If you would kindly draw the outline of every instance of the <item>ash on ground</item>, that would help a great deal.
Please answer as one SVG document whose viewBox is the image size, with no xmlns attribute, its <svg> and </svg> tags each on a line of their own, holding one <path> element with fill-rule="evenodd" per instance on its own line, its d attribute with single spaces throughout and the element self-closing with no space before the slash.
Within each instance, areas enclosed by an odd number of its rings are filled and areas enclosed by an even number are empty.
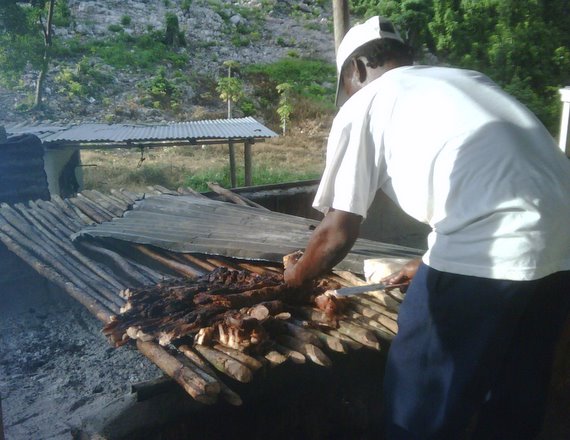
<svg viewBox="0 0 570 440">
<path fill-rule="evenodd" d="M 135 349 L 131 347 L 113 348 L 101 333 L 102 324 L 62 289 L 49 283 L 30 270 L 28 275 L 0 285 L 0 390 L 2 414 L 6 440 L 35 439 L 71 439 L 73 430 L 85 418 L 101 409 L 119 397 L 129 393 L 132 384 L 162 377 L 162 372 Z"/>
</svg>

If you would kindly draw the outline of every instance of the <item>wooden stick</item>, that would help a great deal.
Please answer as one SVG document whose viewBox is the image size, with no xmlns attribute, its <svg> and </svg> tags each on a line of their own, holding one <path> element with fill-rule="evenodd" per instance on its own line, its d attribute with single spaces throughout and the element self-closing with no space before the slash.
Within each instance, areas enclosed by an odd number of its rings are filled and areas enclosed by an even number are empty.
<svg viewBox="0 0 570 440">
<path fill-rule="evenodd" d="M 114 217 L 121 217 L 125 211 L 109 199 L 105 198 L 101 193 L 91 190 L 84 190 L 79 195 L 86 198 L 108 212 Z"/>
<path fill-rule="evenodd" d="M 27 210 L 23 210 L 23 217 L 12 208 L 6 204 L 2 204 L 2 215 L 14 228 L 18 230 L 44 249 L 53 257 L 46 261 L 53 261 L 57 260 L 62 263 L 67 263 L 75 269 L 69 271 L 75 272 L 78 276 L 82 274 L 88 284 L 116 305 L 121 306 L 124 302 L 114 294 L 113 290 L 119 291 L 125 287 L 108 275 L 92 261 L 81 254 L 64 240 L 59 239 L 32 216 Z"/>
<path fill-rule="evenodd" d="M 366 282 L 367 281 L 360 278 L 353 273 L 349 271 L 336 270 L 332 272 L 338 276 L 345 280 L 352 285 L 357 286 L 369 284 Z"/>
<path fill-rule="evenodd" d="M 373 301 L 371 301 L 366 298 L 352 298 L 348 303 L 349 307 L 353 309 L 364 316 L 372 318 L 379 314 L 383 315 L 390 318 L 395 321 L 397 318 L 398 314 L 390 310 L 385 306 Z"/>
<path fill-rule="evenodd" d="M 263 367 L 263 364 L 254 358 L 238 350 L 228 347 L 226 347 L 220 344 L 216 344 L 213 348 L 231 357 L 240 362 L 246 366 L 253 371 L 256 371 Z"/>
<path fill-rule="evenodd" d="M 220 256 L 212 257 L 207 256 L 209 257 L 206 257 L 206 261 L 213 265 L 217 267 L 226 267 L 233 270 L 240 270 L 240 268 L 237 264 L 232 262 L 225 258 Z"/>
<path fill-rule="evenodd" d="M 259 275 L 264 275 L 268 274 L 268 272 L 274 273 L 273 271 L 269 271 L 266 267 L 262 267 L 257 265 L 244 262 L 239 262 L 239 267 L 246 270 Z"/>
<path fill-rule="evenodd" d="M 75 217 L 71 218 L 67 215 L 63 209 L 51 202 L 41 200 L 37 200 L 35 203 L 31 201 L 29 203 L 29 207 L 38 206 L 34 209 L 41 209 L 55 221 L 60 224 L 63 224 L 69 230 L 74 233 L 82 229 L 84 225 Z"/>
<path fill-rule="evenodd" d="M 270 350 L 269 352 L 265 354 L 264 358 L 268 360 L 270 364 L 270 365 L 274 367 L 279 365 L 285 362 L 288 358 L 288 357 L 275 350 Z"/>
<path fill-rule="evenodd" d="M 60 210 L 70 219 L 78 224 L 78 226 L 82 226 L 82 222 L 78 217 L 75 211 L 58 195 L 54 194 L 55 195 L 51 195 L 51 202 Z"/>
<path fill-rule="evenodd" d="M 374 302 L 381 305 L 385 307 L 389 310 L 397 312 L 399 308 L 400 304 L 392 297 L 386 293 L 381 291 L 377 291 L 366 294 L 358 295 L 363 299 Z"/>
<path fill-rule="evenodd" d="M 307 357 L 313 362 L 318 365 L 326 367 L 330 367 L 332 365 L 332 361 L 324 354 L 321 349 L 316 346 L 312 344 L 301 341 L 290 336 L 284 335 L 278 335 L 276 339 L 278 343 L 301 353 Z"/>
<path fill-rule="evenodd" d="M 213 377 L 219 380 L 217 376 L 215 372 L 207 362 L 205 361 L 187 345 L 181 345 L 178 349 L 191 361 Z M 243 402 L 240 396 L 230 388 L 226 384 L 221 381 L 219 381 L 220 387 L 220 395 L 229 403 L 235 406 L 240 406 Z"/>
<path fill-rule="evenodd" d="M 341 353 L 348 353 L 347 344 L 339 338 L 323 332 L 317 329 L 303 326 L 302 322 L 297 321 L 293 321 L 294 324 L 317 337 L 321 343 L 323 345 L 333 351 Z"/>
<path fill-rule="evenodd" d="M 358 342 L 368 347 L 376 350 L 380 350 L 380 344 L 372 331 L 368 329 L 364 328 L 346 320 L 341 320 L 337 330 L 341 333 L 346 335 Z"/>
<path fill-rule="evenodd" d="M 148 341 L 144 342 L 137 339 L 136 343 L 139 350 L 169 376 L 171 377 L 183 387 L 189 395 L 199 402 L 206 404 L 211 404 L 215 403 L 217 395 L 220 391 L 220 384 L 216 381 L 210 382 L 206 381 L 203 377 L 184 365 L 178 360 L 172 356 L 162 347 L 157 343 Z"/>
<path fill-rule="evenodd" d="M 270 211 L 270 210 L 242 196 L 224 188 L 217 184 L 212 182 L 208 182 L 207 184 L 210 189 L 223 197 L 229 201 L 239 205 L 252 207 L 264 210 L 265 211 Z"/>
<path fill-rule="evenodd" d="M 300 352 L 291 349 L 280 344 L 275 343 L 274 346 L 275 350 L 284 355 L 294 363 L 299 364 L 304 364 L 306 361 L 306 357 Z"/>
<path fill-rule="evenodd" d="M 49 226 L 50 222 L 44 219 L 43 214 L 46 214 L 45 211 L 39 209 L 30 211 L 22 209 L 20 211 L 24 218 L 43 235 L 43 238 L 48 240 L 56 251 L 62 251 L 66 260 L 68 255 L 73 257 L 81 264 L 74 266 L 79 270 L 86 274 L 88 277 L 93 278 L 92 274 L 102 279 L 112 288 L 119 290 L 125 288 L 122 284 L 99 268 L 95 262 L 86 257 L 75 249 L 70 243 L 69 238 L 64 235 L 63 239 L 58 239 L 53 232 L 42 225 L 41 220 Z M 5 207 L 4 214 L 17 215 L 16 211 L 9 207 Z M 21 217 L 15 217 L 16 220 L 21 220 Z M 94 279 L 96 282 L 101 280 Z"/>
<path fill-rule="evenodd" d="M 122 216 L 125 211 L 129 209 L 129 203 L 127 203 L 121 199 L 114 196 L 114 195 L 102 193 L 96 190 L 91 190 L 93 194 L 102 199 L 105 200 L 119 211 L 120 211 L 119 215 Z"/>
<path fill-rule="evenodd" d="M 358 350 L 362 348 L 363 346 L 364 345 L 358 342 L 346 335 L 341 333 L 336 330 L 332 329 L 323 329 L 323 332 L 332 336 L 339 339 L 350 348 L 354 350 Z"/>
<path fill-rule="evenodd" d="M 41 241 L 33 234 L 28 235 L 30 239 L 27 238 L 26 233 L 22 233 L 11 225 L 2 214 L 0 217 L 0 229 L 8 236 L 19 243 L 27 252 L 31 253 L 55 268 L 70 281 L 75 284 L 78 288 L 87 292 L 91 297 L 96 298 L 104 304 L 108 308 L 113 311 L 118 311 L 120 304 L 115 303 L 120 300 L 116 296 L 111 294 L 109 298 L 101 293 L 99 288 L 97 291 L 84 282 L 83 279 L 78 276 L 75 271 L 71 270 L 65 265 L 61 261 L 45 248 L 45 243 Z"/>
<path fill-rule="evenodd" d="M 189 187 L 179 187 L 177 192 L 181 192 L 181 189 L 184 195 L 192 195 L 198 198 L 206 199 L 210 199 L 208 197 L 200 193 Z"/>
<path fill-rule="evenodd" d="M 178 195 L 176 191 L 171 190 L 163 186 L 159 185 L 152 185 L 154 186 L 149 186 L 148 188 L 153 190 L 160 194 L 173 195 Z"/>
<path fill-rule="evenodd" d="M 125 202 L 128 205 L 129 209 L 131 208 L 135 201 L 135 200 L 131 198 L 126 194 L 119 190 L 115 189 L 111 189 L 111 194 Z"/>
<path fill-rule="evenodd" d="M 144 199 L 145 195 L 144 193 L 138 193 L 132 192 L 121 187 L 120 191 L 122 195 L 128 198 L 131 202 L 133 205 L 136 201 Z"/>
<path fill-rule="evenodd" d="M 397 332 L 397 323 L 389 318 L 382 315 L 378 315 L 377 319 L 373 319 L 363 316 L 363 315 L 353 311 L 354 312 L 348 312 L 346 316 L 366 326 L 366 327 L 383 330 L 389 334 L 395 335 Z"/>
<path fill-rule="evenodd" d="M 208 272 L 214 270 L 217 266 L 214 265 L 208 262 L 193 255 L 186 253 L 180 253 L 181 258 L 182 258 L 200 267 L 206 271 Z"/>
<path fill-rule="evenodd" d="M 78 193 L 76 198 L 84 202 L 88 205 L 94 210 L 101 214 L 102 215 L 109 218 L 109 220 L 115 217 L 113 213 L 97 202 L 94 201 L 87 197 L 83 194 L 82 193 Z"/>
<path fill-rule="evenodd" d="M 71 282 L 67 280 L 58 272 L 51 267 L 43 263 L 31 253 L 22 245 L 20 240 L 16 241 L 2 229 L 0 227 L 0 239 L 7 248 L 27 263 L 40 274 L 62 288 L 67 292 L 75 299 L 89 310 L 96 318 L 105 323 L 109 322 L 112 316 L 115 312 L 99 301 L 96 294 L 90 289 L 81 289 Z"/>
<path fill-rule="evenodd" d="M 155 280 L 138 271 L 135 266 L 132 265 L 118 254 L 110 249 L 103 248 L 87 242 L 88 241 L 82 241 L 78 245 L 96 254 L 102 255 L 102 256 L 116 264 L 121 269 L 125 275 L 140 285 L 145 285 L 153 283 Z"/>
<path fill-rule="evenodd" d="M 321 347 L 323 347 L 321 340 L 315 335 L 300 327 L 290 322 L 285 321 L 276 319 L 269 319 L 263 324 L 271 330 L 281 333 L 286 333 L 292 336 L 301 341 L 305 342 Z"/>
<path fill-rule="evenodd" d="M 102 223 L 108 221 L 112 219 L 112 215 L 109 214 L 108 216 L 101 214 L 98 210 L 94 209 L 92 205 L 86 202 L 86 198 L 81 199 L 77 197 L 68 199 L 69 202 L 83 213 L 87 218 L 95 223 Z"/>
<path fill-rule="evenodd" d="M 242 363 L 224 354 L 209 347 L 201 345 L 195 345 L 195 349 L 209 362 L 219 371 L 238 381 L 245 383 L 250 382 L 253 378 L 252 371 Z"/>
<path fill-rule="evenodd" d="M 93 225 L 99 223 L 88 216 L 80 209 L 73 203 L 72 204 L 71 199 L 65 199 L 64 201 L 67 206 L 74 212 L 76 217 L 80 220 L 83 225 Z"/>
<path fill-rule="evenodd" d="M 378 322 L 370 320 L 355 313 L 354 316 L 345 318 L 345 322 L 350 323 L 354 325 L 368 330 L 375 334 L 382 341 L 386 342 L 390 342 L 394 337 L 394 333 L 386 327 Z"/>
<path fill-rule="evenodd" d="M 191 269 L 196 272 L 196 276 L 200 276 L 204 275 L 208 271 L 203 269 L 202 265 L 196 264 L 183 257 L 184 254 L 177 252 L 165 250 L 162 250 L 161 253 L 164 257 L 168 259 L 182 264 L 189 267 Z"/>
<path fill-rule="evenodd" d="M 145 246 L 141 245 L 132 245 L 136 250 L 174 271 L 183 275 L 187 276 L 191 278 L 195 278 L 201 275 L 201 273 L 187 265 L 179 263 L 170 259 L 166 258 L 162 256 L 158 253 L 152 250 Z"/>
</svg>

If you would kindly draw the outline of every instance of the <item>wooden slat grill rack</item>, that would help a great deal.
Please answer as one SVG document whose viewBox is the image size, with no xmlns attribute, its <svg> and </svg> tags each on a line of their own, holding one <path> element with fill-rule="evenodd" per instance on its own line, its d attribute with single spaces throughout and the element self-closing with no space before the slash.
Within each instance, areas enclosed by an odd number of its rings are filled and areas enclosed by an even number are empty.
<svg viewBox="0 0 570 440">
<path fill-rule="evenodd" d="M 145 195 L 123 190 L 112 190 L 108 195 L 92 190 L 80 192 L 76 197 L 65 199 L 55 196 L 49 201 L 40 200 L 10 205 L 3 203 L 0 207 L 0 241 L 41 275 L 60 287 L 84 306 L 103 323 L 108 323 L 112 316 L 117 314 L 126 301 L 118 294 L 124 289 L 154 284 L 174 276 L 196 278 L 218 267 L 247 270 L 258 274 L 283 270 L 279 265 L 247 261 L 208 255 L 182 254 L 133 243 L 118 245 L 83 242 L 76 246 L 69 237 L 85 227 L 120 217 L 140 198 L 164 194 L 206 197 L 188 188 L 181 188 L 175 191 L 154 185 Z M 284 323 L 284 335 L 279 341 L 283 350 L 271 352 L 259 359 L 218 346 L 211 347 L 195 346 L 164 347 L 153 341 L 137 341 L 136 346 L 142 353 L 182 386 L 197 401 L 209 405 L 221 398 L 234 405 L 241 404 L 241 397 L 231 389 L 222 378 L 228 377 L 243 382 L 251 381 L 260 370 L 289 362 L 303 363 L 307 361 L 324 366 L 330 365 L 329 352 L 346 353 L 363 348 L 381 351 L 397 332 L 396 318 L 401 296 L 377 292 L 350 298 L 348 310 L 335 330 L 306 329 L 296 321 Z M 260 209 L 264 208 L 228 190 L 212 185 L 211 189 L 228 202 Z M 349 272 L 337 272 L 330 277 L 345 286 L 357 285 L 363 281 Z M 298 309 L 297 320 L 318 321 L 323 319 L 321 311 L 308 307 Z"/>
</svg>

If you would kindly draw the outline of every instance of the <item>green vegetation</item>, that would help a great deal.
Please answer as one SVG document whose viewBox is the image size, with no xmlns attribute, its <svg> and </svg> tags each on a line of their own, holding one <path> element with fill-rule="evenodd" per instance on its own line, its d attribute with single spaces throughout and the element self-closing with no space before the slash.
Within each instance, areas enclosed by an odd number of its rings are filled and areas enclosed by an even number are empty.
<svg viewBox="0 0 570 440">
<path fill-rule="evenodd" d="M 252 83 L 261 84 L 273 83 L 271 93 L 277 85 L 287 82 L 291 84 L 296 94 L 318 100 L 333 102 L 336 83 L 336 74 L 334 65 L 324 61 L 301 58 L 285 58 L 274 63 L 268 64 L 257 64 L 248 66 L 243 70 Z"/>
<path fill-rule="evenodd" d="M 481 70 L 534 111 L 553 133 L 557 132 L 560 115 L 559 88 L 566 86 L 570 69 L 570 19 L 566 0 L 523 0 L 351 0 L 351 14 L 364 18 L 377 14 L 385 15 L 393 20 L 416 53 L 419 62 L 431 62 L 435 54 L 438 63 Z M 0 0 L 0 86 L 34 94 L 30 80 L 43 70 L 44 51 L 53 60 L 49 65 L 58 67 L 52 79 L 59 91 L 71 99 L 92 96 L 102 103 L 113 87 L 105 87 L 112 77 L 132 72 L 147 74 L 145 82 L 138 85 L 139 96 L 132 99 L 132 105 L 142 104 L 162 109 L 175 110 L 181 107 L 186 90 L 194 90 L 192 105 L 211 107 L 219 104 L 216 78 L 202 78 L 198 72 L 185 72 L 190 56 L 217 43 L 194 41 L 188 48 L 176 14 L 188 14 L 195 3 L 191 0 L 174 1 L 162 0 L 169 8 L 161 30 L 148 25 L 144 33 L 124 32 L 137 29 L 127 14 L 108 26 L 114 32 L 104 39 L 58 38 L 58 28 L 72 26 L 74 19 L 66 0 L 57 0 L 54 4 L 54 40 L 47 50 L 40 22 L 46 23 L 47 0 L 26 1 Z M 262 0 L 258 9 L 220 0 L 201 0 L 201 5 L 208 5 L 222 20 L 223 38 L 238 47 L 246 46 L 265 38 L 274 38 L 277 45 L 290 49 L 287 58 L 273 63 L 244 66 L 235 78 L 242 83 L 244 93 L 236 109 L 244 115 L 257 115 L 277 127 L 283 123 L 277 113 L 280 98 L 275 86 L 285 83 L 291 84 L 291 117 L 296 119 L 334 112 L 333 100 L 336 81 L 334 65 L 323 61 L 304 59 L 296 48 L 303 42 L 301 37 L 270 36 L 264 33 L 262 22 L 270 9 L 289 14 L 292 8 L 276 0 Z M 312 13 L 297 10 L 299 19 L 310 18 L 302 25 L 308 29 L 326 26 L 312 21 Z M 20 99 L 18 106 L 22 111 L 30 108 L 28 96 Z M 328 0 L 319 0 L 314 9 L 331 5 Z M 210 62 L 217 62 L 215 51 L 211 51 Z M 183 71 L 185 79 L 177 77 Z"/>
<path fill-rule="evenodd" d="M 180 6 L 182 11 L 187 14 L 188 12 L 189 14 L 190 10 L 192 4 L 192 0 L 182 0 L 181 6 Z"/>
<path fill-rule="evenodd" d="M 258 166 L 254 166 L 252 172 L 254 179 L 255 185 L 264 185 L 285 182 L 304 180 L 316 179 L 320 176 L 320 172 L 307 172 L 284 169 L 283 167 L 268 167 L 264 165 Z M 188 186 L 200 192 L 209 191 L 207 184 L 209 182 L 215 182 L 226 188 L 231 187 L 229 164 L 222 167 L 214 169 L 204 169 L 186 178 L 184 182 L 184 186 Z M 236 166 L 237 187 L 244 186 L 244 171 L 242 166 Z"/>
<path fill-rule="evenodd" d="M 63 67 L 60 71 L 54 78 L 55 82 L 59 87 L 58 92 L 66 95 L 69 97 L 85 97 L 89 96 L 100 95 L 104 88 L 108 88 L 113 76 L 105 72 L 104 67 L 95 63 L 91 63 L 88 58 L 84 57 L 72 68 Z"/>
<path fill-rule="evenodd" d="M 553 0 L 541 2 L 534 0 L 521 1 L 517 0 L 409 0 L 395 1 L 351 0 L 352 11 L 364 17 L 381 14 L 391 18 L 401 29 L 403 35 L 419 56 L 428 51 L 437 55 L 441 61 L 461 67 L 478 70 L 486 74 L 531 109 L 554 134 L 558 129 L 560 108 L 558 89 L 567 85 L 570 62 L 570 14 L 565 1 Z"/>
<path fill-rule="evenodd" d="M 283 83 L 276 86 L 276 89 L 279 95 L 279 105 L 277 109 L 277 112 L 279 116 L 282 128 L 283 135 L 287 134 L 286 133 L 287 125 L 289 124 L 293 110 L 293 107 L 291 103 L 291 92 L 292 86 L 288 83 Z"/>
<path fill-rule="evenodd" d="M 179 110 L 181 93 L 179 88 L 174 81 L 167 78 L 165 67 L 160 67 L 158 70 L 156 75 L 143 83 L 141 87 L 150 99 L 152 107 L 160 109 L 171 109 L 176 111 Z"/>
<path fill-rule="evenodd" d="M 132 36 L 121 32 L 111 39 L 82 41 L 78 39 L 69 40 L 64 43 L 55 41 L 53 54 L 60 57 L 87 56 L 98 58 L 111 67 L 122 70 L 134 68 L 144 70 L 152 70 L 161 65 L 169 65 L 175 68 L 180 68 L 186 66 L 188 62 L 188 56 L 177 51 L 165 44 L 163 31 L 155 31 L 136 36 Z"/>
</svg>

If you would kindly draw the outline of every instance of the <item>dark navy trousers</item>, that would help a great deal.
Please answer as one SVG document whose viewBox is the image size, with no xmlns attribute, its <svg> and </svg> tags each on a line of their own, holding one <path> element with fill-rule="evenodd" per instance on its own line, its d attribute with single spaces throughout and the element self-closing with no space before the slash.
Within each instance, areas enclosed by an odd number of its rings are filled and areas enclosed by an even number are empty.
<svg viewBox="0 0 570 440">
<path fill-rule="evenodd" d="M 541 430 L 555 346 L 570 309 L 570 271 L 557 273 L 536 281 L 505 281 L 445 273 L 422 264 L 408 290 L 399 312 L 399 331 L 390 348 L 384 382 L 385 420 L 388 440 L 462 439 L 467 426 L 477 420 L 473 439 L 521 440 L 534 438 Z"/>
</svg>

